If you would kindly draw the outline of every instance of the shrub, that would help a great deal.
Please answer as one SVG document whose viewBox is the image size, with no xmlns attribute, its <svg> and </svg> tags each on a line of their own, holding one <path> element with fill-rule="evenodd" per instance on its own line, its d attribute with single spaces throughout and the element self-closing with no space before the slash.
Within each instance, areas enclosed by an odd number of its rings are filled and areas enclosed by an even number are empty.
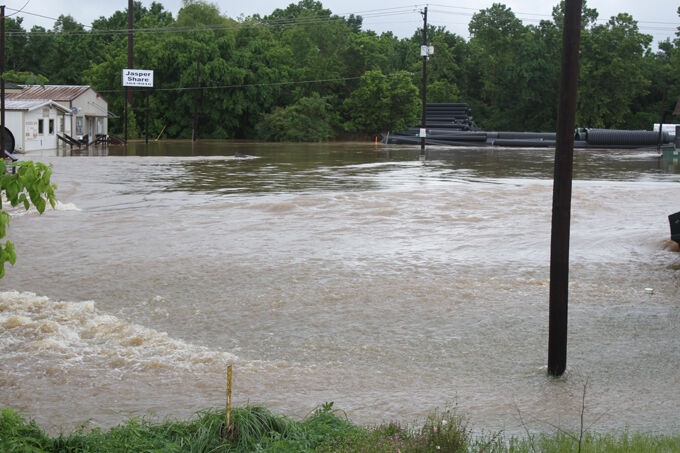
<svg viewBox="0 0 680 453">
<path fill-rule="evenodd" d="M 315 93 L 313 96 L 300 98 L 292 105 L 284 108 L 276 107 L 270 114 L 265 114 L 260 122 L 256 126 L 256 134 L 258 138 L 267 141 L 308 142 L 317 142 L 330 140 L 332 133 L 330 122 L 329 104 L 326 99 Z"/>
</svg>

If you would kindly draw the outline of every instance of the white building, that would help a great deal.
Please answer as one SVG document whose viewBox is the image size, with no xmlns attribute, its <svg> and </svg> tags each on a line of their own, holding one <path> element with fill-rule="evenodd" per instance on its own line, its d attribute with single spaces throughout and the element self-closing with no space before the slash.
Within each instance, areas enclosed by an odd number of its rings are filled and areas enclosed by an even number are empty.
<svg viewBox="0 0 680 453">
<path fill-rule="evenodd" d="M 90 86 L 68 85 L 27 85 L 21 86 L 21 90 L 13 90 L 5 95 L 7 100 L 41 100 L 50 99 L 68 110 L 73 115 L 64 117 L 66 123 L 57 125 L 57 130 L 61 133 L 65 133 L 80 140 L 83 136 L 88 135 L 88 142 L 92 142 L 99 136 L 106 136 L 108 132 L 108 103 L 94 90 Z"/>
<path fill-rule="evenodd" d="M 6 99 L 5 104 L 5 125 L 15 138 L 15 151 L 20 152 L 51 149 L 57 149 L 57 133 L 60 127 L 71 122 L 71 112 L 61 105 L 51 100 L 40 99 L 28 100 Z"/>
</svg>

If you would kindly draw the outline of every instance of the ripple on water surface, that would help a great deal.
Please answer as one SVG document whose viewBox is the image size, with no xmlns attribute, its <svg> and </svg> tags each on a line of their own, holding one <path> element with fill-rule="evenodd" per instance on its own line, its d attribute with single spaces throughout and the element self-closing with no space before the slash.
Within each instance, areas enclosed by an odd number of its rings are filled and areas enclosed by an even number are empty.
<svg viewBox="0 0 680 453">
<path fill-rule="evenodd" d="M 39 216 L 14 211 L 9 233 L 20 257 L 1 282 L 0 307 L 0 405 L 23 409 L 43 423 L 71 427 L 90 419 L 107 426 L 140 412 L 186 417 L 199 408 L 223 405 L 225 363 L 235 363 L 235 403 L 260 402 L 301 417 L 323 401 L 334 401 L 356 421 L 370 423 L 383 419 L 411 421 L 437 407 L 457 403 L 476 427 L 523 433 L 517 412 L 536 429 L 552 430 L 541 421 L 578 427 L 583 386 L 587 383 L 587 404 L 596 428 L 679 432 L 680 339 L 678 335 L 680 283 L 678 248 L 668 242 L 667 214 L 677 209 L 677 173 L 661 171 L 645 156 L 577 154 L 573 197 L 568 374 L 559 380 L 546 378 L 549 255 L 552 191 L 550 154 L 463 151 L 454 158 L 419 162 L 350 146 L 299 155 L 285 147 L 272 154 L 240 150 L 261 158 L 242 161 L 199 156 L 161 157 L 52 158 L 61 208 Z"/>
</svg>

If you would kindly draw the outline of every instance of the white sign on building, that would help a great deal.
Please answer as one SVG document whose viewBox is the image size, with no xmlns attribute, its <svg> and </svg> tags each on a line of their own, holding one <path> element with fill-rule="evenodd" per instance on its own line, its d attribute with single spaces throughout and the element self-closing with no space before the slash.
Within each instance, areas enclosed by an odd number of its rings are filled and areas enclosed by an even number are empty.
<svg viewBox="0 0 680 453">
<path fill-rule="evenodd" d="M 122 69 L 122 85 L 128 87 L 126 86 L 135 87 L 153 87 L 153 70 L 127 69 Z"/>
</svg>

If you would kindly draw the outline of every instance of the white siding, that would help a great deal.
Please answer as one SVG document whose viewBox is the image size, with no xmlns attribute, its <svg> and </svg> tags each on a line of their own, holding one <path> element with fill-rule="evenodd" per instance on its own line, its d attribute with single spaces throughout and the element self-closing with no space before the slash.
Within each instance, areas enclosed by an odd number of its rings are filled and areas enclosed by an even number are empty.
<svg viewBox="0 0 680 453">
<path fill-rule="evenodd" d="M 28 112 L 24 112 L 24 151 L 55 149 L 57 146 L 57 140 L 56 135 L 58 122 L 57 121 L 57 110 L 52 106 L 46 106 Z M 51 133 L 50 132 L 50 120 L 54 122 Z M 40 127 L 42 121 L 42 132 Z"/>
<path fill-rule="evenodd" d="M 60 104 L 68 109 L 75 107 L 79 110 L 76 115 L 73 115 L 66 125 L 66 133 L 72 136 L 81 136 L 90 133 L 89 122 L 94 122 L 93 135 L 101 134 L 108 135 L 108 103 L 92 89 L 88 89 L 74 100 L 70 101 L 59 101 Z M 76 125 L 77 117 L 82 117 L 82 132 L 77 130 Z M 97 132 L 97 122 L 100 118 L 102 132 Z M 94 137 L 90 137 L 91 142 Z"/>
<path fill-rule="evenodd" d="M 23 139 L 24 135 L 23 124 L 23 118 L 24 112 L 20 111 L 5 111 L 5 117 L 6 127 L 11 131 L 14 137 L 15 141 L 15 151 L 24 151 L 24 144 Z"/>
</svg>

